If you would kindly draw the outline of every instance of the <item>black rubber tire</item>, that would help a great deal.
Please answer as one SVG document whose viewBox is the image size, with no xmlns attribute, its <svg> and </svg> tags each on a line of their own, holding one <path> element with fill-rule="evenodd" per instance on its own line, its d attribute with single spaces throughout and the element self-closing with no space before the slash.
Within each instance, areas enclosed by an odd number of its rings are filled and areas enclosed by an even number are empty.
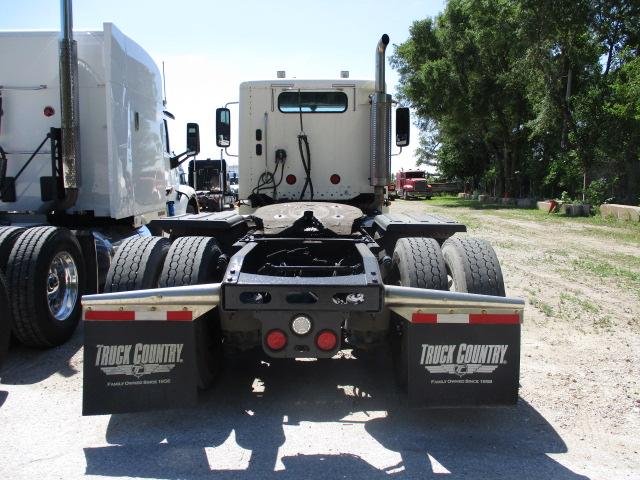
<svg viewBox="0 0 640 480">
<path fill-rule="evenodd" d="M 474 238 L 459 238 L 451 237 L 444 242 L 442 250 L 448 273 L 453 278 L 452 291 L 499 296 L 505 296 L 505 290 L 502 272 L 495 252 L 489 243 L 483 240 Z"/>
<path fill-rule="evenodd" d="M 216 240 L 210 237 L 189 236 L 180 238 L 173 242 L 166 257 L 159 281 L 159 287 L 170 287 L 210 283 L 220 279 L 224 271 L 219 272 L 218 261 L 222 253 Z M 196 356 L 198 380 L 198 385 L 200 389 L 204 390 L 212 386 L 220 372 L 223 361 L 222 348 L 222 336 L 217 308 L 195 320 Z"/>
<path fill-rule="evenodd" d="M 169 249 L 158 281 L 159 287 L 169 287 L 210 283 L 221 279 L 223 272 L 219 272 L 218 261 L 222 253 L 215 238 L 209 237 L 187 236 L 176 239 Z"/>
<path fill-rule="evenodd" d="M 410 237 L 398 239 L 393 253 L 391 282 L 407 287 L 442 290 L 448 290 L 448 279 L 444 259 L 439 244 L 434 238 Z M 396 382 L 402 390 L 406 390 L 408 383 L 408 336 L 406 331 L 407 321 L 392 313 L 391 322 L 391 348 Z"/>
<path fill-rule="evenodd" d="M 6 267 L 9 255 L 16 240 L 26 229 L 22 227 L 7 226 L 3 227 L 0 227 L 0 272 L 5 273 L 6 271 Z"/>
<path fill-rule="evenodd" d="M 81 297 L 85 289 L 84 284 L 86 280 L 84 261 L 80 245 L 74 235 L 68 229 L 48 226 L 30 228 L 23 232 L 15 242 L 7 263 L 6 276 L 9 300 L 13 321 L 13 332 L 17 339 L 26 346 L 37 347 L 50 347 L 62 344 L 73 334 L 81 315 Z M 61 252 L 66 252 L 71 256 L 76 267 L 78 282 L 78 296 L 70 314 L 64 320 L 57 320 L 50 311 L 47 296 L 47 286 L 50 265 L 55 255 Z"/>
<path fill-rule="evenodd" d="M 170 246 L 170 241 L 162 237 L 136 237 L 125 239 L 116 251 L 106 278 L 104 292 L 112 292 L 129 291 L 154 288 L 158 287 L 158 282 L 165 258 Z"/>
<path fill-rule="evenodd" d="M 448 286 L 447 273 L 444 258 L 439 245 L 435 239 L 419 237 L 400 238 L 396 244 L 392 259 L 392 282 L 403 286 L 428 289 L 447 290 Z"/>
<path fill-rule="evenodd" d="M 0 316 L 0 368 L 1 368 L 8 351 L 10 342 L 12 325 L 11 324 L 11 315 L 8 314 L 9 310 L 9 304 L 7 294 L 6 282 L 2 273 L 0 273 L 0 312 L 3 312 Z"/>
</svg>

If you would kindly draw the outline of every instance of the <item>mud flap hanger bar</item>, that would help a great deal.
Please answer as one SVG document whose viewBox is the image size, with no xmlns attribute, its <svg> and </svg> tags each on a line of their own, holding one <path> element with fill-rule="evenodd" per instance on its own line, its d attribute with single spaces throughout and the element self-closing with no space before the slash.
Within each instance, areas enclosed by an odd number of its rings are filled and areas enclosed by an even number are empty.
<svg viewBox="0 0 640 480">
<path fill-rule="evenodd" d="M 204 284 L 206 285 L 185 286 L 100 294 L 96 295 L 86 295 L 82 297 L 82 303 L 85 310 L 95 310 L 99 309 L 114 310 L 118 308 L 122 310 L 131 308 L 153 310 L 151 307 L 161 310 L 179 309 L 186 308 L 194 312 L 194 318 L 200 315 L 195 315 L 196 311 L 201 315 L 216 307 L 220 301 L 220 284 Z"/>
<path fill-rule="evenodd" d="M 452 315 L 465 312 L 479 314 L 489 314 L 489 312 L 496 314 L 518 315 L 518 323 L 521 323 L 525 304 L 523 299 L 484 295 L 394 286 L 386 285 L 384 289 L 385 294 L 384 305 L 388 308 L 411 322 L 422 323 L 419 315 L 423 313 L 428 314 L 439 312 Z"/>
</svg>

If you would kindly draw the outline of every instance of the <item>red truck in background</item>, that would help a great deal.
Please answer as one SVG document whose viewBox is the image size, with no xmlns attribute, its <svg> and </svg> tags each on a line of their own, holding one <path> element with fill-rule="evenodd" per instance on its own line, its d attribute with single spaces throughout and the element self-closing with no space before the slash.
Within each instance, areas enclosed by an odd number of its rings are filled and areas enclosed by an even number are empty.
<svg viewBox="0 0 640 480">
<path fill-rule="evenodd" d="M 426 199 L 431 199 L 433 194 L 432 186 L 426 182 L 426 172 L 421 170 L 402 170 L 397 172 L 395 178 L 395 195 L 406 200 L 411 197 L 423 197 Z"/>
</svg>

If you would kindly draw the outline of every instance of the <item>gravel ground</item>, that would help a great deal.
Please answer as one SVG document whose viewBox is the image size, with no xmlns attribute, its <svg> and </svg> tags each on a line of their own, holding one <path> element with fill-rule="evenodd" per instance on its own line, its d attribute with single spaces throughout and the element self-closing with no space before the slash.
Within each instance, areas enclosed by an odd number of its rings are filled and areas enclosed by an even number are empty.
<svg viewBox="0 0 640 480">
<path fill-rule="evenodd" d="M 82 363 L 82 330 L 64 346 L 44 352 L 14 347 L 2 372 L 0 386 L 0 478 L 195 478 L 216 476 L 222 478 L 435 478 L 445 474 L 452 478 L 521 479 L 640 478 L 640 288 L 638 284 L 640 245 L 612 226 L 552 223 L 504 211 L 481 211 L 465 208 L 433 207 L 429 203 L 395 201 L 392 211 L 427 210 L 456 218 L 469 224 L 471 234 L 491 240 L 503 265 L 508 295 L 527 298 L 523 336 L 521 397 L 517 406 L 510 408 L 413 410 L 394 388 L 389 359 L 383 355 L 368 363 L 344 353 L 333 360 L 277 363 L 254 362 L 225 372 L 217 387 L 201 395 L 197 408 L 165 412 L 89 417 L 81 417 Z"/>
</svg>

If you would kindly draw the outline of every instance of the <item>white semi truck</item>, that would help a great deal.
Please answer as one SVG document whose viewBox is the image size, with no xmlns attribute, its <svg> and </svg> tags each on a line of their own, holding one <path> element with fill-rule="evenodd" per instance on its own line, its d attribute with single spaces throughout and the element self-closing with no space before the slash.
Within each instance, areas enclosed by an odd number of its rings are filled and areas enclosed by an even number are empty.
<svg viewBox="0 0 640 480">
<path fill-rule="evenodd" d="M 144 226 L 152 220 L 175 213 L 198 212 L 195 191 L 180 180 L 178 161 L 171 155 L 167 123 L 173 117 L 164 107 L 161 76 L 155 63 L 144 50 L 109 22 L 99 31 L 72 32 L 71 0 L 62 0 L 63 32 L 0 32 L 0 308 L 0 359 L 6 353 L 9 328 L 23 344 L 40 347 L 53 346 L 65 341 L 74 331 L 81 314 L 80 295 L 100 291 L 113 253 L 113 244 L 131 235 L 144 234 Z M 186 156 L 196 152 L 199 144 L 191 142 Z M 197 124 L 188 124 L 188 130 L 197 130 Z"/>
<path fill-rule="evenodd" d="M 272 358 L 332 358 L 340 349 L 351 348 L 366 362 L 366 351 L 388 346 L 393 354 L 399 386 L 406 388 L 412 402 L 422 405 L 481 405 L 514 404 L 518 399 L 520 335 L 524 301 L 506 297 L 499 261 L 490 245 L 483 240 L 455 235 L 466 230 L 463 224 L 427 213 L 402 214 L 383 212 L 384 193 L 390 177 L 392 99 L 384 89 L 385 50 L 390 38 L 384 34 L 376 46 L 376 81 L 278 79 L 244 83 L 240 86 L 239 123 L 240 199 L 247 204 L 240 212 L 214 212 L 156 220 L 151 223 L 170 237 L 127 239 L 116 253 L 107 277 L 104 294 L 84 296 L 84 414 L 98 414 L 184 406 L 196 401 L 198 388 L 209 387 L 226 356 L 257 349 Z M 219 148 L 230 146 L 231 112 L 223 107 L 216 113 L 216 137 Z M 408 145 L 408 110 L 396 109 L 396 146 Z"/>
</svg>

